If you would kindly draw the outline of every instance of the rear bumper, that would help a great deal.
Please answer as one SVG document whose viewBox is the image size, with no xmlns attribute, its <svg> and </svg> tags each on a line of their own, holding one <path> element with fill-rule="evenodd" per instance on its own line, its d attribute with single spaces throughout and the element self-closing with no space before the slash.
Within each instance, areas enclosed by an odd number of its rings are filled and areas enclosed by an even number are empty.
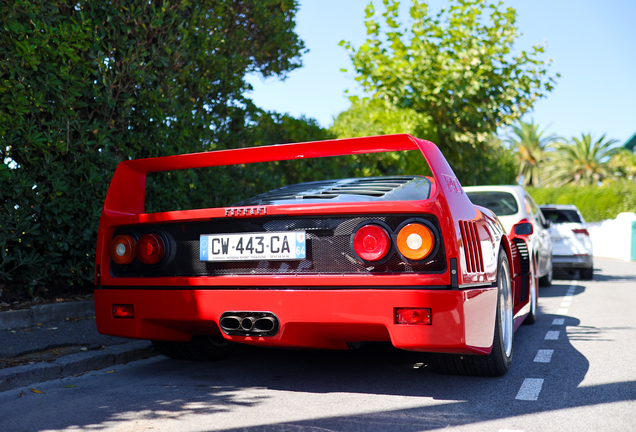
<svg viewBox="0 0 636 432">
<path fill-rule="evenodd" d="M 497 296 L 497 288 L 485 288 L 458 290 L 358 289 L 328 290 L 229 290 L 173 289 L 100 289 L 95 291 L 95 303 L 97 326 L 100 333 L 128 338 L 185 341 L 198 334 L 221 335 L 228 340 L 256 345 L 334 349 L 346 349 L 348 342 L 389 341 L 397 348 L 419 351 L 478 354 L 487 354 L 491 350 L 494 332 Z M 274 336 L 233 336 L 222 333 L 218 325 L 220 315 L 227 311 L 258 311 L 274 313 L 280 322 L 280 329 Z M 432 308 L 432 325 L 399 325 L 395 323 L 394 312 L 397 307 Z M 133 304 L 135 318 L 113 318 L 113 304 Z"/>
<path fill-rule="evenodd" d="M 562 269 L 592 268 L 593 264 L 593 255 L 553 255 L 552 264 L 553 262 L 553 268 Z"/>
</svg>

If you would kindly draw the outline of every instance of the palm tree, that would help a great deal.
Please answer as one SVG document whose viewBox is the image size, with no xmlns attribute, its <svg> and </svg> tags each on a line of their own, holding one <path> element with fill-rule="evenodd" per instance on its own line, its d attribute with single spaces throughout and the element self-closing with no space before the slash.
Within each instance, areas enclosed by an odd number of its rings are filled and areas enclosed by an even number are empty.
<svg viewBox="0 0 636 432">
<path fill-rule="evenodd" d="M 580 139 L 573 137 L 571 141 L 558 143 L 555 148 L 549 169 L 548 180 L 553 186 L 572 185 L 577 186 L 594 185 L 613 175 L 612 170 L 608 163 L 612 155 L 618 150 L 610 147 L 618 141 L 613 139 L 605 140 L 605 135 L 594 142 L 590 133 L 582 135 Z"/>
<path fill-rule="evenodd" d="M 545 135 L 545 130 L 539 130 L 539 126 L 533 122 L 529 123 L 519 121 L 517 126 L 512 126 L 512 133 L 506 141 L 510 144 L 515 151 L 519 165 L 519 169 L 517 177 L 517 182 L 525 186 L 541 186 L 541 174 L 544 163 L 546 159 L 546 153 L 557 139 L 555 135 Z"/>
</svg>

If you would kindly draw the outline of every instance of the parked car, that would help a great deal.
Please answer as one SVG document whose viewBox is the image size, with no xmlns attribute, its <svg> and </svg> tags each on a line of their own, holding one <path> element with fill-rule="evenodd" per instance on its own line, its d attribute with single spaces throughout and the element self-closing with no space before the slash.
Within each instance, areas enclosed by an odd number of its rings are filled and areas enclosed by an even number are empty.
<svg viewBox="0 0 636 432">
<path fill-rule="evenodd" d="M 531 222 L 533 229 L 533 233 L 528 235 L 529 251 L 532 259 L 535 274 L 541 286 L 551 286 L 553 274 L 553 248 L 549 228 L 550 224 L 544 217 L 539 207 L 523 187 L 515 185 L 508 186 L 472 186 L 463 188 L 473 203 L 490 209 L 498 216 L 509 236 L 514 236 L 513 226 L 521 222 Z"/>
<path fill-rule="evenodd" d="M 585 221 L 578 208 L 574 205 L 559 205 L 549 204 L 540 206 L 542 212 L 545 218 L 551 222 L 550 233 L 553 243 L 553 266 L 558 269 L 570 270 L 574 269 L 579 270 L 581 279 L 588 280 L 593 279 L 593 245 Z"/>
<path fill-rule="evenodd" d="M 532 275 L 521 259 L 522 242 L 511 242 L 493 211 L 472 205 L 437 145 L 405 135 L 383 136 L 236 149 L 120 162 L 109 187 L 100 220 L 96 255 L 95 298 L 97 329 L 104 334 L 151 340 L 159 352 L 169 357 L 194 360 L 212 360 L 228 355 L 233 343 L 281 347 L 299 347 L 319 349 L 346 349 L 368 342 L 391 342 L 396 348 L 433 353 L 433 366 L 443 373 L 492 376 L 505 374 L 512 362 L 514 332 L 522 322 L 534 322 L 536 310 L 528 281 Z M 223 207 L 150 213 L 144 212 L 146 173 L 309 158 L 408 150 L 420 151 L 427 160 L 433 176 L 416 175 L 337 179 L 289 185 Z"/>
</svg>

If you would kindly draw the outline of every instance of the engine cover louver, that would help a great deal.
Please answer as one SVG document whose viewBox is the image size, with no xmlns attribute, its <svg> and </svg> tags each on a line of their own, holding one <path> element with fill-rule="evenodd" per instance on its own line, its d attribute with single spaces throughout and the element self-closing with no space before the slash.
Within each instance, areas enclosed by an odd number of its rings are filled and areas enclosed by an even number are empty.
<svg viewBox="0 0 636 432">
<path fill-rule="evenodd" d="M 296 202 L 305 202 L 328 200 L 341 202 L 389 200 L 428 199 L 430 192 L 430 181 L 424 177 L 418 176 L 396 176 L 392 177 L 370 177 L 310 182 L 286 186 L 249 198 L 233 204 L 234 207 L 239 206 L 265 205 L 277 203 Z"/>
</svg>

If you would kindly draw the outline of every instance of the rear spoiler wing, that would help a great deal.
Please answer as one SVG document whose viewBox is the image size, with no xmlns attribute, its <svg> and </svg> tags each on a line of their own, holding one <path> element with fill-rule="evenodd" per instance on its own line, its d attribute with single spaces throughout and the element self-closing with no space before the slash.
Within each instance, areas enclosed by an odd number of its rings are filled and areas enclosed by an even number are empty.
<svg viewBox="0 0 636 432">
<path fill-rule="evenodd" d="M 468 199 L 450 166 L 436 145 L 428 141 L 419 139 L 407 134 L 390 135 L 277 145 L 235 149 L 124 161 L 119 164 L 111 182 L 104 205 L 103 212 L 111 216 L 135 215 L 144 214 L 146 178 L 147 173 L 232 165 L 289 160 L 398 151 L 420 150 L 430 167 L 437 185 L 443 190 L 447 199 L 452 195 Z M 452 210 L 454 200 L 450 199 L 448 203 Z"/>
</svg>

